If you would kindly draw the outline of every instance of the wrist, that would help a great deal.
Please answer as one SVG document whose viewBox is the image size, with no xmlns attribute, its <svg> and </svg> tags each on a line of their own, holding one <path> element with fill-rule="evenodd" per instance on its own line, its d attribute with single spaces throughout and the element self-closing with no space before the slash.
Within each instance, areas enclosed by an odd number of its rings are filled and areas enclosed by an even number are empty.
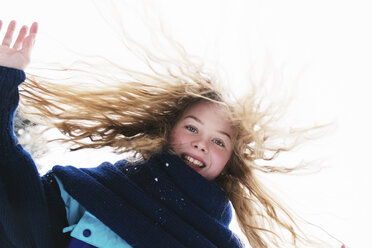
<svg viewBox="0 0 372 248">
<path fill-rule="evenodd" d="M 0 65 L 0 87 L 2 88 L 7 85 L 14 87 L 14 83 L 17 86 L 24 82 L 26 78 L 26 75 L 24 71 L 19 69 Z"/>
</svg>

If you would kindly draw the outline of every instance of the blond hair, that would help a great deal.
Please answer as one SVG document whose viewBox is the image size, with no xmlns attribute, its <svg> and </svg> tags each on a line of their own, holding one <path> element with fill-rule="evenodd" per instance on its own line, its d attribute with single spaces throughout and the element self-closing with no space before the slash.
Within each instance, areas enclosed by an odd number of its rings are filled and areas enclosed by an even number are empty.
<svg viewBox="0 0 372 248">
<path fill-rule="evenodd" d="M 69 84 L 56 83 L 49 79 L 29 74 L 26 81 L 21 87 L 21 110 L 33 122 L 56 128 L 66 136 L 65 142 L 71 142 L 73 151 L 77 149 L 111 147 L 118 153 L 131 152 L 141 155 L 145 159 L 167 146 L 169 134 L 177 119 L 187 107 L 201 100 L 216 102 L 226 107 L 233 126 L 237 132 L 233 153 L 223 172 L 215 180 L 230 200 L 235 210 L 239 225 L 252 247 L 266 248 L 272 245 L 291 244 L 295 247 L 307 239 L 299 230 L 293 217 L 266 190 L 257 177 L 257 171 L 286 173 L 294 169 L 271 166 L 261 166 L 256 162 L 272 160 L 281 152 L 290 150 L 296 143 L 295 141 L 288 145 L 274 146 L 269 141 L 281 131 L 273 129 L 274 119 L 270 118 L 272 113 L 267 109 L 260 107 L 260 98 L 256 95 L 256 91 L 252 90 L 249 96 L 238 101 L 227 99 L 211 74 L 204 71 L 202 64 L 195 63 L 178 44 L 180 60 L 171 59 L 167 60 L 159 58 L 147 51 L 147 63 L 153 73 L 146 73 L 125 68 L 109 62 L 112 71 L 101 72 L 95 67 L 86 67 L 87 63 L 80 62 L 59 71 L 83 76 L 69 80 Z M 153 63 L 164 66 L 162 72 L 151 67 Z M 286 240 L 278 230 L 286 230 L 290 238 Z M 91 79 L 97 82 L 96 86 L 83 83 Z"/>
</svg>

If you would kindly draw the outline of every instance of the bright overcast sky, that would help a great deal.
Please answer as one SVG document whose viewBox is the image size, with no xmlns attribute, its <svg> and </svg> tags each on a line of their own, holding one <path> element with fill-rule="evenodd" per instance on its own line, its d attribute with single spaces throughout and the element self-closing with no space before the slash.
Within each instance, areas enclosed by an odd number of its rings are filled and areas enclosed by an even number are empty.
<svg viewBox="0 0 372 248">
<path fill-rule="evenodd" d="M 372 55 L 371 8 L 367 1 L 317 0 L 310 1 L 300 0 L 221 1 L 213 0 L 195 1 L 163 0 L 151 2 L 160 13 L 167 30 L 191 52 L 212 62 L 217 59 L 226 76 L 229 85 L 238 93 L 243 90 L 249 76 L 258 75 L 267 67 L 269 72 L 263 75 L 274 75 L 271 79 L 274 93 L 286 93 L 286 87 L 301 73 L 295 97 L 295 108 L 291 109 L 291 118 L 298 123 L 313 124 L 317 122 L 335 120 L 337 124 L 335 132 L 320 142 L 311 142 L 312 147 L 299 156 L 305 159 L 322 160 L 326 168 L 317 174 L 303 177 L 290 177 L 274 178 L 273 183 L 286 198 L 286 202 L 310 221 L 320 226 L 352 247 L 370 247 L 370 224 L 372 220 L 371 187 L 372 162 L 369 158 L 371 137 L 371 111 Z M 0 17 L 6 25 L 13 18 L 20 24 L 30 24 L 34 21 L 39 21 L 40 31 L 34 53 L 34 61 L 44 62 L 69 60 L 64 49 L 69 48 L 102 55 L 115 55 L 119 48 L 107 42 L 113 38 L 98 13 L 104 4 L 95 5 L 87 0 L 44 1 L 38 0 L 1 0 Z M 96 165 L 105 160 L 114 161 L 118 158 L 105 153 L 95 156 L 74 155 L 54 152 L 52 156 L 47 156 L 37 162 L 41 164 L 72 164 L 78 166 Z M 130 16 L 142 1 L 132 1 L 131 7 L 120 9 L 121 15 Z M 137 29 L 137 22 L 132 19 L 125 25 L 132 28 L 130 32 Z"/>
</svg>

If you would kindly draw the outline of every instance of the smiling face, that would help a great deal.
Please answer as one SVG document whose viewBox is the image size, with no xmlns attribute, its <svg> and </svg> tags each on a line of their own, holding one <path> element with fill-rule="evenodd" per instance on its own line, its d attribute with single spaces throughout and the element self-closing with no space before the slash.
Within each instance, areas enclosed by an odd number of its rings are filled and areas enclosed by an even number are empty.
<svg viewBox="0 0 372 248">
<path fill-rule="evenodd" d="M 170 145 L 173 151 L 188 165 L 208 180 L 212 180 L 218 176 L 222 171 L 230 158 L 233 148 L 233 142 L 234 132 L 232 127 L 228 120 L 228 117 L 224 109 L 218 104 L 206 101 L 202 101 L 193 105 L 185 111 L 173 127 L 170 137 Z"/>
</svg>

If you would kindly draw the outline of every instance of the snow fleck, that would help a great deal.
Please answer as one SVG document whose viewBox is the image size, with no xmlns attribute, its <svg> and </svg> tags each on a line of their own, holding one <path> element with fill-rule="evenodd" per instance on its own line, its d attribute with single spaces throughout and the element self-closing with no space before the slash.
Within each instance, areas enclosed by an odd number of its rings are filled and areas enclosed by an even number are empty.
<svg viewBox="0 0 372 248">
<path fill-rule="evenodd" d="M 155 181 L 158 182 L 158 178 L 154 178 Z"/>
<path fill-rule="evenodd" d="M 169 167 L 169 163 L 165 163 L 165 166 L 168 167 Z"/>
</svg>

